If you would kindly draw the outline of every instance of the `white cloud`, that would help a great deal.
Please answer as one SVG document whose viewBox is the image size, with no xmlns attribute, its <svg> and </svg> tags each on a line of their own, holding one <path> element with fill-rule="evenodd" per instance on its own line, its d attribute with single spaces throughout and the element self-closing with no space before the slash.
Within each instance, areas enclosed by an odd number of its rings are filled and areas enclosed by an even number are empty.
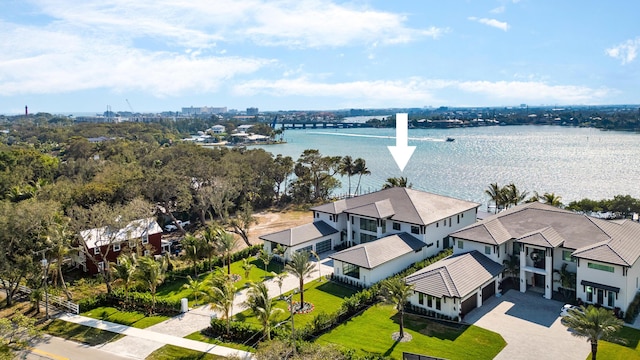
<svg viewBox="0 0 640 360">
<path fill-rule="evenodd" d="M 425 79 L 417 77 L 400 80 L 358 81 L 337 83 L 319 82 L 314 81 L 308 77 L 300 77 L 293 79 L 283 79 L 274 81 L 264 80 L 258 80 L 248 81 L 237 85 L 232 89 L 236 95 L 249 96 L 264 94 L 276 97 L 287 96 L 320 97 L 335 97 L 358 101 L 358 103 L 409 105 L 413 107 L 416 103 L 423 104 L 446 104 L 443 100 L 438 98 L 436 94 L 445 92 L 462 96 L 473 94 L 484 96 L 494 103 L 516 102 L 577 104 L 596 103 L 612 92 L 608 89 L 593 89 L 585 86 L 567 85 L 552 85 L 538 81 L 463 81 L 440 79 Z"/>
<path fill-rule="evenodd" d="M 509 26 L 507 22 L 503 22 L 495 19 L 483 18 L 472 17 L 468 17 L 469 20 L 474 21 L 493 27 L 497 28 L 501 30 L 506 31 L 508 30 Z"/>
<path fill-rule="evenodd" d="M 605 53 L 609 56 L 614 58 L 620 60 L 623 65 L 633 62 L 637 56 L 638 50 L 640 46 L 640 37 L 628 40 L 620 44 L 614 46 L 605 50 Z"/>
<path fill-rule="evenodd" d="M 504 13 L 506 9 L 507 8 L 503 5 L 500 6 L 495 8 L 491 10 L 490 9 L 490 13 L 499 14 Z"/>
</svg>

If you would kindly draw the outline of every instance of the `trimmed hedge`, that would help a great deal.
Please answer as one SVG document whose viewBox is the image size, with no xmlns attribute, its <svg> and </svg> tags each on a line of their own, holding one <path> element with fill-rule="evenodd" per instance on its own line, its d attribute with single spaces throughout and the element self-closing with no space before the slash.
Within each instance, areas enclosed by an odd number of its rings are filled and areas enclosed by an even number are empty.
<svg viewBox="0 0 640 360">
<path fill-rule="evenodd" d="M 153 300 L 151 294 L 147 292 L 129 292 L 128 297 L 125 299 L 125 294 L 123 289 L 114 289 L 111 294 L 101 294 L 97 296 L 83 299 L 79 301 L 80 312 L 85 312 L 101 306 L 107 306 L 114 307 L 121 309 L 133 310 L 142 312 L 149 313 L 151 309 Z M 180 313 L 181 304 L 179 300 L 169 300 L 156 298 L 154 313 L 169 316 L 174 316 Z"/>
</svg>

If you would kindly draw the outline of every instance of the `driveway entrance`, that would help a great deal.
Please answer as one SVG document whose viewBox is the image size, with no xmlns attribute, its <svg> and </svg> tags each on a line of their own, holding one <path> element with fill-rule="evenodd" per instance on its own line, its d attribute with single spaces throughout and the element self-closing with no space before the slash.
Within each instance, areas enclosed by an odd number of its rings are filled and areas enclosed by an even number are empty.
<svg viewBox="0 0 640 360">
<path fill-rule="evenodd" d="M 548 300 L 536 293 L 524 293 L 514 290 L 510 290 L 500 297 L 491 297 L 480 307 L 472 311 L 464 317 L 464 321 L 498 333 L 504 338 L 507 343 L 506 347 L 499 353 L 495 359 L 511 360 L 516 359 L 568 359 L 584 360 L 590 352 L 590 345 L 586 340 L 572 336 L 565 326 L 561 324 L 559 314 L 563 303 L 553 300 Z"/>
</svg>

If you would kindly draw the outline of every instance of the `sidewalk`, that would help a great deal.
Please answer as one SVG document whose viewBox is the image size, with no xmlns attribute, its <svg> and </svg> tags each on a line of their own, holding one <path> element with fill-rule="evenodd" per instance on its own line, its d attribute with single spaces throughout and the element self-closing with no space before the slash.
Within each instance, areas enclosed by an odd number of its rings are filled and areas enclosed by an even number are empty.
<svg viewBox="0 0 640 360">
<path fill-rule="evenodd" d="M 235 354 L 244 359 L 252 359 L 252 354 L 243 351 L 186 339 L 183 337 L 208 327 L 212 316 L 220 316 L 210 309 L 208 305 L 203 305 L 155 325 L 142 329 L 131 328 L 126 326 L 80 316 L 68 315 L 60 320 L 80 323 L 86 326 L 94 327 L 127 335 L 128 336 L 119 340 L 98 346 L 102 350 L 136 359 L 144 359 L 153 352 L 166 344 L 170 344 L 204 352 L 225 356 Z M 246 302 L 248 289 L 244 289 L 236 293 L 232 314 L 234 315 L 245 310 L 241 303 Z M 331 259 L 326 258 L 327 254 L 320 261 L 320 275 L 324 277 L 333 273 L 333 264 Z M 287 275 L 284 279 L 282 287 L 282 294 L 298 287 L 298 280 L 295 276 Z M 276 297 L 280 295 L 280 289 L 274 279 L 266 280 L 270 297 Z M 305 279 L 305 284 L 318 279 L 317 262 L 313 261 L 317 266 L 310 276 Z"/>
</svg>

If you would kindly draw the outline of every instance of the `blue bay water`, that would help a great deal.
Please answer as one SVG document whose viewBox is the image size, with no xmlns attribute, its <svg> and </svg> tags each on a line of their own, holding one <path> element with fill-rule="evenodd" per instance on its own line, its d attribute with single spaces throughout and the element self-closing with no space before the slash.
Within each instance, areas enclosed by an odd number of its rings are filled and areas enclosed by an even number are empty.
<svg viewBox="0 0 640 360">
<path fill-rule="evenodd" d="M 488 127 L 448 129 L 409 129 L 409 144 L 417 147 L 403 173 L 399 170 L 386 146 L 395 146 L 395 129 L 339 129 L 287 130 L 284 135 L 287 144 L 259 146 L 270 153 L 287 155 L 296 160 L 305 149 L 318 149 L 323 155 L 360 157 L 365 159 L 371 175 L 362 177 L 360 190 L 368 192 L 380 189 L 388 177 L 406 176 L 413 188 L 486 204 L 489 198 L 484 193 L 490 183 L 496 182 L 501 186 L 513 182 L 522 190 L 554 193 L 561 196 L 564 203 L 584 198 L 599 199 L 610 198 L 617 194 L 629 195 L 640 198 L 640 134 L 621 132 L 610 132 L 594 129 L 551 126 L 494 126 Z M 347 193 L 348 181 L 342 177 L 342 187 L 333 194 Z M 358 178 L 352 177 L 352 193 Z M 455 137 L 455 142 L 445 142 L 446 137 Z"/>
</svg>

